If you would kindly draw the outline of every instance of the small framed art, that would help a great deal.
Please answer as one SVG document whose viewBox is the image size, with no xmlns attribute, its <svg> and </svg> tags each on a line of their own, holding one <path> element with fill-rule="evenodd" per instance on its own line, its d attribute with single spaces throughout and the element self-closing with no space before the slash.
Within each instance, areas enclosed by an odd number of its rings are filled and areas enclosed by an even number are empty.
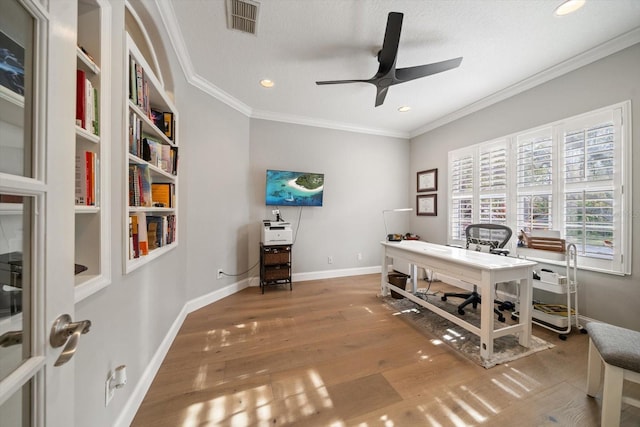
<svg viewBox="0 0 640 427">
<path fill-rule="evenodd" d="M 428 170 L 417 172 L 417 192 L 437 191 L 437 168 Z"/>
<path fill-rule="evenodd" d="M 432 194 L 428 195 L 417 195 L 416 203 L 417 209 L 417 215 L 430 216 L 437 216 L 437 194 Z"/>
</svg>

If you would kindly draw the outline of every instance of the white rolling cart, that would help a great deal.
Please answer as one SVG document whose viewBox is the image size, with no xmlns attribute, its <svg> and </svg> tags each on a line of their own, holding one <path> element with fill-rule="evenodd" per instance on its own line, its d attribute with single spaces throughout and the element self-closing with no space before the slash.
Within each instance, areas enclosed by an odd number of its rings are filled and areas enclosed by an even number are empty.
<svg viewBox="0 0 640 427">
<path fill-rule="evenodd" d="M 554 272 L 538 271 L 539 279 L 533 278 L 533 288 L 556 294 L 566 295 L 566 307 L 550 304 L 534 305 L 532 312 L 532 323 L 533 323 L 558 333 L 561 340 L 566 340 L 573 327 L 586 334 L 586 330 L 579 324 L 577 268 L 577 251 L 574 244 L 567 244 L 564 251 L 555 251 L 525 247 L 517 247 L 516 253 L 519 258 L 525 258 L 535 260 L 544 263 L 548 261 L 557 267 Z M 520 311 L 516 311 L 511 318 L 517 318 Z"/>
</svg>

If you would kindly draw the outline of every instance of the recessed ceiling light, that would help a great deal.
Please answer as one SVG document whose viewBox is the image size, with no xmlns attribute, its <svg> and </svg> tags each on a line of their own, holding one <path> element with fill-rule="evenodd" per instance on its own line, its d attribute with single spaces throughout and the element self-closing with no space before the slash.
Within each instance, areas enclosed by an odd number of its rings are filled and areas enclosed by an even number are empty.
<svg viewBox="0 0 640 427">
<path fill-rule="evenodd" d="M 398 108 L 398 111 L 401 112 L 407 112 L 411 110 L 411 107 L 409 106 L 402 106 Z"/>
<path fill-rule="evenodd" d="M 554 13 L 558 16 L 564 16 L 574 12 L 584 6 L 586 0 L 566 0 L 555 9 Z"/>
<path fill-rule="evenodd" d="M 274 86 L 275 83 L 271 80 L 267 79 L 264 79 L 260 81 L 260 85 L 266 88 L 270 88 Z"/>
</svg>

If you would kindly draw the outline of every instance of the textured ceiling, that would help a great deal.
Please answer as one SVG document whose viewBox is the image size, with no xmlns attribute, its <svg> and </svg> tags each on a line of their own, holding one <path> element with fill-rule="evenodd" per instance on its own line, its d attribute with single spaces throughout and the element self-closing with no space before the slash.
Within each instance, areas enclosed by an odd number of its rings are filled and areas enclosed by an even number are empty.
<svg viewBox="0 0 640 427">
<path fill-rule="evenodd" d="M 557 17 L 553 13 L 560 0 L 261 0 L 257 36 L 228 29 L 226 19 L 226 3 L 222 0 L 156 0 L 176 50 L 189 79 L 230 105 L 252 117 L 355 130 L 386 135 L 411 136 L 505 96 L 515 93 L 640 41 L 640 0 L 588 0 L 584 7 L 572 15 Z M 375 108 L 375 86 L 363 83 L 317 87 L 315 80 L 368 79 L 376 73 L 378 64 L 375 54 L 382 46 L 387 17 L 389 11 L 405 13 L 397 61 L 398 68 L 441 61 L 460 56 L 464 57 L 460 68 L 391 87 L 383 105 Z M 265 90 L 258 83 L 265 78 L 275 81 L 275 87 Z M 407 114 L 396 111 L 403 104 L 413 107 Z"/>
</svg>

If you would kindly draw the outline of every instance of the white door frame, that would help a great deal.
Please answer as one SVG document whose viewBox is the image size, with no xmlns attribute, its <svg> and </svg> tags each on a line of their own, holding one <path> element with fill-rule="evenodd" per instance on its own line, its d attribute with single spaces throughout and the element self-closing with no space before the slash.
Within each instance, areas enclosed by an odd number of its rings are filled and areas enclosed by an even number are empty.
<svg viewBox="0 0 640 427">
<path fill-rule="evenodd" d="M 65 313 L 74 316 L 74 163 L 74 147 L 76 36 L 77 1 L 48 1 L 48 11 L 36 0 L 17 0 L 35 17 L 34 89 L 32 133 L 33 179 L 0 174 L 0 190 L 16 191 L 21 194 L 33 196 L 35 200 L 31 236 L 32 257 L 31 274 L 31 316 L 23 322 L 31 327 L 31 357 L 0 383 L 0 403 L 33 379 L 30 420 L 32 426 L 74 426 L 74 359 L 61 367 L 53 367 L 63 349 L 52 347 L 49 341 L 51 326 L 58 316 Z"/>
</svg>

